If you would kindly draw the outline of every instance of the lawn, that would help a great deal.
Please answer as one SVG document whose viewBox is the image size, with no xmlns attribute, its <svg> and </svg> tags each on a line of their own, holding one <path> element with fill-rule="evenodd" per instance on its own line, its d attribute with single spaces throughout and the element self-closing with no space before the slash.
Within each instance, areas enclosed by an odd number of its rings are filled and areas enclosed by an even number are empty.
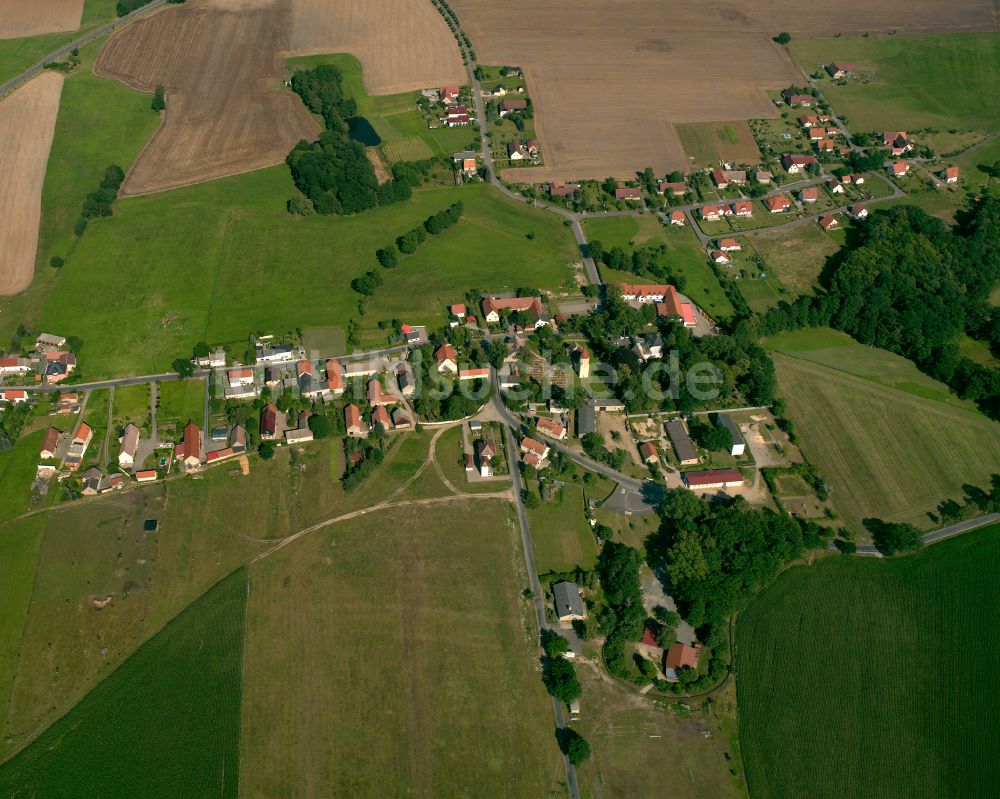
<svg viewBox="0 0 1000 799">
<path fill-rule="evenodd" d="M 741 740 L 751 796 L 755 799 L 833 799 L 945 797 L 976 799 L 994 794 L 1000 731 L 996 723 L 992 670 L 1000 651 L 998 615 L 973 611 L 996 606 L 996 575 L 1000 565 L 1000 525 L 936 544 L 915 555 L 888 561 L 835 557 L 787 570 L 740 615 L 736 631 L 737 682 Z"/>
<path fill-rule="evenodd" d="M 247 796 L 398 795 L 402 786 L 413 795 L 456 796 L 476 794 L 486 784 L 494 795 L 535 797 L 559 794 L 564 771 L 554 737 L 550 705 L 536 666 L 536 634 L 526 622 L 531 607 L 521 594 L 526 582 L 518 535 L 508 504 L 493 500 L 460 500 L 441 509 L 400 508 L 337 525 L 301 539 L 252 566 L 244 673 L 240 793 Z"/>
<path fill-rule="evenodd" d="M 464 425 L 457 425 L 441 434 L 436 444 L 435 453 L 435 459 L 445 477 L 454 487 L 460 491 L 471 493 L 491 493 L 508 489 L 510 484 L 505 481 L 470 482 L 467 478 L 464 463 L 464 455 L 462 429 Z M 495 439 L 500 447 L 502 439 Z M 501 451 L 501 457 L 505 457 Z"/>
<path fill-rule="evenodd" d="M 61 796 L 69 797 L 82 795 L 166 797 L 236 797 L 238 792 L 241 676 L 247 572 L 241 570 L 217 585 L 149 641 L 29 747 L 0 768 L 0 790 L 4 795 Z"/>
<path fill-rule="evenodd" d="M 734 310 L 706 259 L 706 255 L 693 231 L 686 226 L 666 229 L 652 216 L 644 215 L 637 217 L 588 218 L 583 225 L 588 239 L 598 239 L 608 249 L 614 246 L 629 247 L 648 243 L 665 244 L 668 250 L 668 265 L 687 280 L 682 292 L 714 318 L 723 319 L 730 317 Z M 632 283 L 638 279 L 633 275 L 628 278 Z"/>
<path fill-rule="evenodd" d="M 926 128 L 961 128 L 994 131 L 1000 128 L 1000 106 L 983 100 L 993 95 L 1000 76 L 1000 38 L 990 33 L 921 36 L 888 36 L 863 38 L 793 39 L 789 47 L 794 60 L 807 74 L 815 71 L 819 64 L 836 61 L 854 63 L 859 70 L 873 75 L 868 83 L 857 77 L 841 87 L 824 78 L 819 85 L 827 99 L 854 131 L 912 130 Z"/>
<path fill-rule="evenodd" d="M 756 165 L 759 161 L 761 155 L 751 128 L 746 120 L 739 120 L 728 122 L 706 122 L 677 124 L 674 126 L 686 154 L 694 159 L 694 167 L 717 167 L 720 161 L 737 164 Z"/>
<path fill-rule="evenodd" d="M 864 517 L 910 522 L 926 529 L 932 526 L 927 515 L 945 498 L 961 498 L 963 483 L 985 484 L 1000 461 L 1000 426 L 946 393 L 946 387 L 920 374 L 910 362 L 889 353 L 859 345 L 832 331 L 816 330 L 771 338 L 765 345 L 774 352 L 780 395 L 787 400 L 789 417 L 794 421 L 803 451 L 831 487 L 831 501 L 842 519 L 859 531 Z"/>
<path fill-rule="evenodd" d="M 178 381 L 167 381 L 159 383 L 157 387 L 158 406 L 157 413 L 157 425 L 174 424 L 179 429 L 192 420 L 201 428 L 204 423 L 204 407 L 206 388 L 206 381 L 203 377 Z"/>
<path fill-rule="evenodd" d="M 44 430 L 38 430 L 20 438 L 11 450 L 0 451 L 0 523 L 14 516 L 29 510 L 29 488 L 35 476 Z"/>
<path fill-rule="evenodd" d="M 143 430 L 144 435 L 149 435 L 150 413 L 150 389 L 148 384 L 140 384 L 140 385 L 116 387 L 114 398 L 114 407 L 113 416 L 116 427 L 123 427 L 130 422 L 135 424 Z"/>
<path fill-rule="evenodd" d="M 839 244 L 816 224 L 803 224 L 786 229 L 758 234 L 752 238 L 753 247 L 765 262 L 767 272 L 777 278 L 788 294 L 784 298 L 790 301 L 800 295 L 811 293 L 828 258 L 839 249 Z"/>
<path fill-rule="evenodd" d="M 589 571 L 594 567 L 599 551 L 596 538 L 584 515 L 585 497 L 581 486 L 569 483 L 557 491 L 551 500 L 542 502 L 539 507 L 528 511 L 537 568 L 540 574 L 571 571 L 578 566 Z M 537 491 L 537 484 L 531 481 L 531 491 Z"/>
</svg>

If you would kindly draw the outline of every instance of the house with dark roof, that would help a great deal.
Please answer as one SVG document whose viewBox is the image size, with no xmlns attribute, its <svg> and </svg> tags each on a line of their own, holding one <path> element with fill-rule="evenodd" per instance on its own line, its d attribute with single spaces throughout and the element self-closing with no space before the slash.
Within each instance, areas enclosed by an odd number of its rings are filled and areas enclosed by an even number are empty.
<svg viewBox="0 0 1000 799">
<path fill-rule="evenodd" d="M 586 618 L 586 610 L 579 587 L 575 582 L 563 581 L 553 585 L 552 590 L 556 614 L 559 621 L 566 625 L 575 620 L 582 620 Z"/>
</svg>

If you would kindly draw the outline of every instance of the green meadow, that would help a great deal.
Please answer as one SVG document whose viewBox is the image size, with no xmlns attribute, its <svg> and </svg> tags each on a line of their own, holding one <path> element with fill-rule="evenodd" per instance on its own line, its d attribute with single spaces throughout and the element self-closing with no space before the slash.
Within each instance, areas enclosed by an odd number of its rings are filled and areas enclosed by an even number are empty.
<svg viewBox="0 0 1000 799">
<path fill-rule="evenodd" d="M 825 75 L 819 86 L 832 106 L 845 117 L 851 130 L 910 130 L 931 127 L 943 129 L 960 128 L 994 131 L 1000 129 L 1000 105 L 993 101 L 1000 76 L 1000 38 L 992 33 L 896 36 L 792 40 L 789 46 L 793 59 L 806 73 L 813 73 L 822 63 L 848 62 L 873 75 L 869 83 L 854 78 L 842 86 L 830 82 Z"/>
<path fill-rule="evenodd" d="M 915 555 L 885 560 L 833 557 L 787 570 L 742 613 L 737 621 L 735 647 L 741 745 L 750 792 L 753 799 L 833 799 L 945 797 L 976 799 L 994 794 L 1000 733 L 995 712 L 993 669 L 1000 652 L 1000 629 L 996 612 L 976 612 L 996 606 L 996 574 L 1000 566 L 1000 526 L 995 525 L 936 544 Z"/>
</svg>

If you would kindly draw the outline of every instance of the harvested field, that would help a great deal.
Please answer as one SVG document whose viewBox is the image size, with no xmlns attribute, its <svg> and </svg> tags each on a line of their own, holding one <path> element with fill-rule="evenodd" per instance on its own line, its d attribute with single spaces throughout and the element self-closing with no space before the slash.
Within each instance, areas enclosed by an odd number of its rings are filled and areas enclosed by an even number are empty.
<svg viewBox="0 0 1000 799">
<path fill-rule="evenodd" d="M 0 172 L 6 177 L 0 185 L 0 217 L 5 221 L 0 230 L 0 295 L 16 294 L 29 286 L 34 273 L 41 208 L 41 196 L 48 158 L 54 134 L 63 82 L 62 74 L 46 72 L 31 81 L 0 104 L 0 141 L 5 142 L 0 154 Z"/>
<path fill-rule="evenodd" d="M 316 137 L 320 129 L 296 95 L 280 89 L 284 67 L 281 55 L 287 49 L 291 12 L 288 3 L 241 5 L 223 1 L 190 3 L 141 19 L 110 39 L 95 62 L 95 73 L 119 80 L 136 89 L 152 92 L 159 83 L 165 87 L 168 108 L 161 125 L 130 170 L 122 189 L 123 196 L 142 195 L 279 164 L 299 139 Z"/>
<path fill-rule="evenodd" d="M 319 0 L 195 0 L 136 22 L 111 38 L 98 57 L 94 71 L 105 77 L 118 79 L 136 89 L 152 92 L 159 83 L 166 88 L 167 109 L 160 128 L 148 143 L 127 176 L 122 192 L 126 197 L 152 193 L 278 164 L 299 139 L 317 137 L 320 128 L 296 95 L 282 87 L 286 56 L 350 50 L 362 61 L 369 93 L 392 93 L 450 82 L 460 82 L 464 74 L 457 46 L 444 22 L 431 6 L 412 0 L 328 4 Z"/>
<path fill-rule="evenodd" d="M 362 64 L 365 86 L 369 94 L 378 95 L 402 92 L 438 85 L 468 83 L 468 77 L 453 36 L 441 16 L 430 3 L 418 0 L 293 0 L 291 47 L 295 55 L 342 52 L 353 53 Z"/>
<path fill-rule="evenodd" d="M 53 33 L 73 31 L 80 27 L 83 9 L 84 0 L 46 0 L 41 3 L 27 3 L 23 0 L 0 0 L 0 39 L 11 39 Z"/>
<path fill-rule="evenodd" d="M 453 5 L 483 64 L 516 64 L 524 69 L 536 108 L 536 128 L 547 166 L 538 169 L 504 171 L 507 179 L 537 182 L 555 178 L 600 178 L 613 174 L 623 178 L 650 165 L 659 172 L 688 165 L 673 123 L 774 117 L 777 111 L 763 90 L 783 87 L 803 79 L 782 49 L 769 40 L 778 31 L 789 30 L 794 37 L 876 32 L 894 29 L 902 32 L 993 29 L 992 0 L 962 0 L 943 15 L 934 0 L 923 0 L 910 4 L 839 4 L 813 9 L 807 14 L 789 0 L 771 0 L 765 4 L 707 7 L 701 5 L 657 4 L 632 0 L 612 4 L 599 0 L 568 4 L 554 0 L 515 0 L 501 5 L 490 0 L 455 0 Z M 531 19 L 531 25 L 510 25 L 516 19 Z"/>
</svg>

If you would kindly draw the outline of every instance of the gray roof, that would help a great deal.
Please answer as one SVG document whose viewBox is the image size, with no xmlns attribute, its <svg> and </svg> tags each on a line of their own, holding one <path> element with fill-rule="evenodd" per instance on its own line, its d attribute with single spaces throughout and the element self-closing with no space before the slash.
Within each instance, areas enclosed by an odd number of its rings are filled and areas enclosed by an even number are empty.
<svg viewBox="0 0 1000 799">
<path fill-rule="evenodd" d="M 577 436 L 581 437 L 586 434 L 596 432 L 596 413 L 594 403 L 588 403 L 576 411 L 576 430 Z"/>
<path fill-rule="evenodd" d="M 728 413 L 720 413 L 716 414 L 716 424 L 725 427 L 730 432 L 732 439 L 733 445 L 745 444 L 744 438 L 737 423 Z"/>
<path fill-rule="evenodd" d="M 677 419 L 669 422 L 665 425 L 667 434 L 670 439 L 679 461 L 685 462 L 699 459 L 697 450 L 689 436 L 683 421 Z"/>
<path fill-rule="evenodd" d="M 581 616 L 585 615 L 584 605 L 578 587 L 575 583 L 566 581 L 554 584 L 552 588 L 557 616 L 561 618 L 572 615 Z"/>
</svg>

